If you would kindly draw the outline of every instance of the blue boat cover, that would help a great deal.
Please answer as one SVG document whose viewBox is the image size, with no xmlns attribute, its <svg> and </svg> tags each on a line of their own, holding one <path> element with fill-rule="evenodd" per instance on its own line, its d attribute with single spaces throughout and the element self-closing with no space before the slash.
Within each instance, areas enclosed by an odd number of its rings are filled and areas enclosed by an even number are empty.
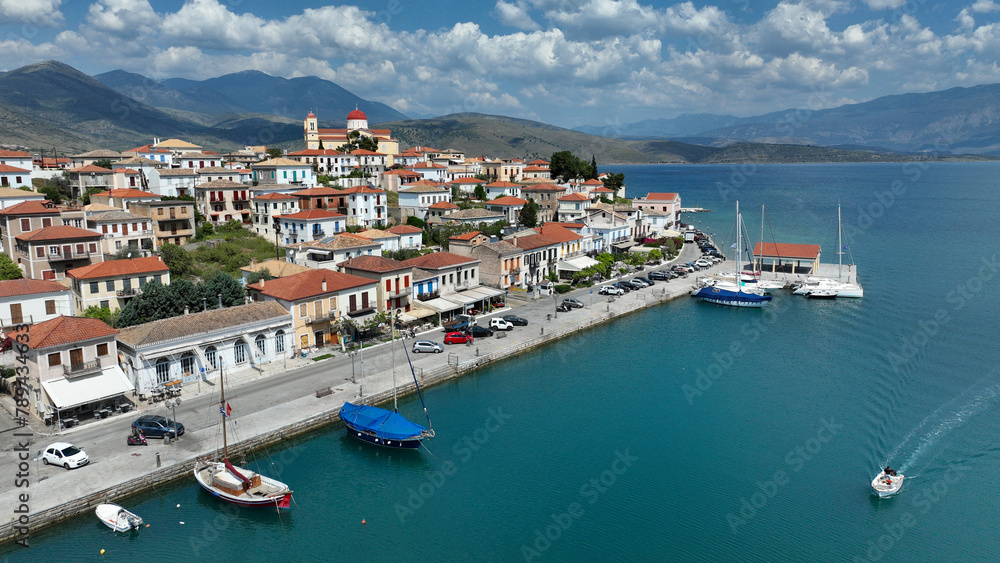
<svg viewBox="0 0 1000 563">
<path fill-rule="evenodd" d="M 359 405 L 347 402 L 343 406 L 341 410 L 341 419 L 349 423 L 358 430 L 371 432 L 380 438 L 394 440 L 403 440 L 418 437 L 427 429 L 420 425 L 411 422 L 397 412 L 389 411 L 375 406 Z"/>
</svg>

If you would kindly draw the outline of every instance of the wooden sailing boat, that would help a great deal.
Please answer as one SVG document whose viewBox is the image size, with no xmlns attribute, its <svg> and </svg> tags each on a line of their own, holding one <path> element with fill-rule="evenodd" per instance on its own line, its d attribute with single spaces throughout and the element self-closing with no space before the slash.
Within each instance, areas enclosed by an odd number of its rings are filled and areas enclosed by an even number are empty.
<svg viewBox="0 0 1000 563">
<path fill-rule="evenodd" d="M 209 493 L 227 502 L 246 507 L 261 507 L 290 508 L 292 490 L 287 485 L 277 480 L 266 477 L 247 469 L 236 467 L 229 462 L 226 426 L 231 414 L 231 406 L 226 402 L 224 390 L 224 376 L 220 368 L 220 412 L 222 416 L 222 433 L 223 441 L 222 458 L 208 460 L 200 459 L 195 462 L 194 475 L 200 486 Z"/>
</svg>

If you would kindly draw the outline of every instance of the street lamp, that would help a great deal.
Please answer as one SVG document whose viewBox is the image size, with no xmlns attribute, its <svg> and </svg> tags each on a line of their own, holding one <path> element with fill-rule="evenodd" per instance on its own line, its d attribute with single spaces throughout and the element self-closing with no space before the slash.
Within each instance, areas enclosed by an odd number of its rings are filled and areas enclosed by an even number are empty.
<svg viewBox="0 0 1000 563">
<path fill-rule="evenodd" d="M 176 407 L 180 405 L 181 401 L 180 397 L 175 399 L 169 399 L 165 402 L 165 406 L 171 410 L 173 415 L 172 420 L 176 426 L 177 421 L 176 416 Z M 173 440 L 179 440 L 179 436 L 175 429 Z"/>
</svg>

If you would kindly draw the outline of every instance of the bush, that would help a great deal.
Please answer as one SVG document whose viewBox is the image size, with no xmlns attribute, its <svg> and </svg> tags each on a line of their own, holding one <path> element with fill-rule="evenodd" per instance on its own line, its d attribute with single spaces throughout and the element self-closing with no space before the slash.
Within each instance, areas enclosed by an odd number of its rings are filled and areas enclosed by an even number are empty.
<svg viewBox="0 0 1000 563">
<path fill-rule="evenodd" d="M 557 294 L 563 294 L 572 290 L 572 286 L 567 284 L 555 284 L 554 288 Z"/>
</svg>

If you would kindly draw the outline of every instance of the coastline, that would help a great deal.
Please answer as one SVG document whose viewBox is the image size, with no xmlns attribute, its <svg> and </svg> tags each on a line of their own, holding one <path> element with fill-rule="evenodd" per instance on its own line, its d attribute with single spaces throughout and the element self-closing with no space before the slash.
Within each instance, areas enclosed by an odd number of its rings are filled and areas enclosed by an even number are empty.
<svg viewBox="0 0 1000 563">
<path fill-rule="evenodd" d="M 196 460 L 215 451 L 217 423 L 188 433 L 168 446 L 148 446 L 139 451 L 120 449 L 98 461 L 91 451 L 92 465 L 108 465 L 96 479 L 90 466 L 38 479 L 38 463 L 33 466 L 31 495 L 29 532 L 33 533 L 64 520 L 91 510 L 99 503 L 111 501 L 126 505 L 129 497 L 189 475 Z M 428 388 L 475 371 L 479 368 L 555 342 L 590 328 L 688 294 L 694 279 L 680 278 L 615 298 L 600 296 L 595 301 L 593 292 L 600 286 L 576 290 L 556 298 L 576 297 L 589 304 L 586 308 L 545 318 L 552 306 L 546 298 L 529 301 L 513 309 L 514 313 L 540 318 L 525 327 L 520 327 L 500 338 L 480 339 L 475 345 L 451 347 L 448 354 L 432 354 L 439 365 L 428 369 L 418 368 L 422 387 Z M 232 456 L 266 447 L 339 421 L 339 410 L 344 401 L 357 401 L 360 387 L 346 378 L 343 384 L 331 385 L 329 394 L 307 395 L 241 416 L 239 422 L 244 438 L 229 446 Z M 393 399 L 392 370 L 383 370 L 364 377 L 364 404 L 383 404 Z M 16 518 L 12 517 L 9 522 L 0 525 L 0 542 L 16 541 L 21 537 Z M 14 507 L 22 505 L 19 495 L 26 492 L 16 488 L 0 493 L 0 503 Z M 676 261 L 687 262 L 701 254 L 694 245 L 685 245 Z M 406 383 L 396 385 L 396 394 L 404 396 L 416 392 L 415 384 L 406 376 Z M 51 435 L 36 433 L 31 451 L 44 446 L 38 438 L 63 439 L 66 433 Z M 8 465 L 12 475 L 17 472 L 16 454 L 1 461 L 0 466 Z M 150 468 L 137 467 L 154 456 L 157 466 Z M 510 312 L 509 308 L 480 317 L 481 321 L 494 315 Z M 208 388 L 195 397 L 208 399 L 212 390 Z M 80 483 L 79 471 L 84 471 L 87 482 Z M 290 375 L 300 370 L 282 370 L 281 374 Z M 38 488 L 38 483 L 50 479 L 50 484 Z M 147 460 L 135 458 L 149 453 Z M 440 328 L 429 331 L 440 335 Z M 317 363 L 331 364 L 329 359 Z M 629 278 L 630 274 L 615 279 Z"/>
</svg>

